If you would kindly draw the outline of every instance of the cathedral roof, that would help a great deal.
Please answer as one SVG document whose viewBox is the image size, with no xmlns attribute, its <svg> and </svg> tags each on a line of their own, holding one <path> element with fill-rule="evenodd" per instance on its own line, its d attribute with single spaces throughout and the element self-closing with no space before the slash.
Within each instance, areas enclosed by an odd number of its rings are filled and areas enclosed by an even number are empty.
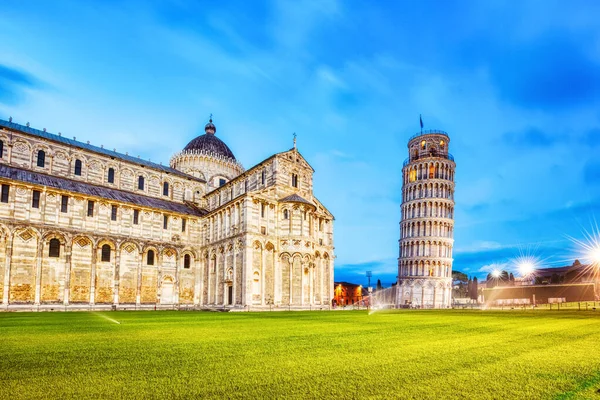
<svg viewBox="0 0 600 400">
<path fill-rule="evenodd" d="M 216 128 L 211 118 L 205 128 L 205 134 L 197 137 L 192 140 L 185 146 L 184 151 L 199 151 L 224 157 L 236 161 L 236 158 L 230 149 L 223 141 L 216 137 Z"/>
<path fill-rule="evenodd" d="M 206 214 L 196 207 L 188 205 L 142 195 L 128 192 L 116 189 L 99 186 L 73 180 L 31 171 L 0 164 L 0 178 L 4 178 L 27 183 L 40 185 L 71 192 L 103 198 L 109 201 L 112 200 L 128 203 L 137 206 L 159 209 L 188 215 L 201 216 Z"/>
<path fill-rule="evenodd" d="M 50 140 L 97 153 L 107 156 L 120 159 L 132 163 L 148 167 L 168 173 L 180 176 L 197 181 L 204 182 L 204 180 L 184 173 L 171 167 L 162 165 L 111 150 L 78 141 L 74 139 L 69 139 L 63 136 L 58 135 L 43 131 L 16 123 L 0 119 L 0 127 L 16 130 L 45 139 Z"/>
<path fill-rule="evenodd" d="M 299 194 L 295 193 L 279 200 L 279 202 L 291 202 L 308 204 L 314 207 L 315 205 L 311 202 L 298 195 Z"/>
</svg>

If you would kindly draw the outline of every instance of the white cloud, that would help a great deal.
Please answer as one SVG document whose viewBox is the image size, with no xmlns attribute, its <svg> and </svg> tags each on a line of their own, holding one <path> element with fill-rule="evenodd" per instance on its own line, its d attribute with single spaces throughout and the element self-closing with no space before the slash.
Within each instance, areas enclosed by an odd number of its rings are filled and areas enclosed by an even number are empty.
<svg viewBox="0 0 600 400">
<path fill-rule="evenodd" d="M 494 263 L 482 266 L 483 267 L 479 268 L 478 272 L 491 272 L 495 270 L 508 270 L 509 268 L 509 263 L 505 263 L 499 262 L 501 263 Z"/>
</svg>

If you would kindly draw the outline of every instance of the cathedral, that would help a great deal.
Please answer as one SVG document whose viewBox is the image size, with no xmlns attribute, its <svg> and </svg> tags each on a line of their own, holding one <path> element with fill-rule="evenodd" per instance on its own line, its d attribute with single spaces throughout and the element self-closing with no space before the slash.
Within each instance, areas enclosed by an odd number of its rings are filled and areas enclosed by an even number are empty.
<svg viewBox="0 0 600 400">
<path fill-rule="evenodd" d="M 246 171 L 228 146 L 218 138 L 211 118 L 203 134 L 193 139 L 178 153 L 172 156 L 169 167 L 65 137 L 0 119 L 0 309 L 147 309 L 180 307 L 245 309 L 310 308 L 330 306 L 333 293 L 333 216 L 313 194 L 313 169 L 296 148 L 274 154 Z"/>
</svg>

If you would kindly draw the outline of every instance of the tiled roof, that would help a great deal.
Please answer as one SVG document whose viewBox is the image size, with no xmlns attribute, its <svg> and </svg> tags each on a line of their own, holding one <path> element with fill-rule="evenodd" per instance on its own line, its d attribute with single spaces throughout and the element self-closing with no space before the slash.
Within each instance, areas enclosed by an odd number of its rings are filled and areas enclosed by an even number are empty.
<svg viewBox="0 0 600 400">
<path fill-rule="evenodd" d="M 69 139 L 64 137 L 15 123 L 0 119 L 0 127 L 11 129 L 33 135 L 45 139 L 50 140 L 97 153 L 111 157 L 117 158 L 136 164 L 145 166 L 165 172 L 198 181 L 204 182 L 204 180 L 197 178 L 167 166 L 165 166 L 135 157 L 81 142 L 73 139 Z"/>
<path fill-rule="evenodd" d="M 160 209 L 173 212 L 197 216 L 201 216 L 205 214 L 202 210 L 188 205 L 119 190 L 58 177 L 13 167 L 6 165 L 0 165 L 0 178 L 5 178 L 26 183 L 40 185 L 76 193 L 98 197 L 150 208 Z"/>
<path fill-rule="evenodd" d="M 209 133 L 196 137 L 185 146 L 184 151 L 189 151 L 193 150 L 200 151 L 204 151 L 208 153 L 211 153 L 236 161 L 236 159 L 234 155 L 228 146 L 220 139 L 213 134 L 207 134 Z"/>
<path fill-rule="evenodd" d="M 298 195 L 299 194 L 294 193 L 294 194 L 288 196 L 284 198 L 279 200 L 279 202 L 290 202 L 303 203 L 311 205 L 314 207 L 314 204 Z"/>
</svg>

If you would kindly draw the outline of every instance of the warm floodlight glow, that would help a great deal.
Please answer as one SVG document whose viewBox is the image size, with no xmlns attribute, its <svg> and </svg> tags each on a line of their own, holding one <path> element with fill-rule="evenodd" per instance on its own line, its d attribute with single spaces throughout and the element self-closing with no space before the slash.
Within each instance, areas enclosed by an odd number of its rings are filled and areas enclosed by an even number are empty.
<svg viewBox="0 0 600 400">
<path fill-rule="evenodd" d="M 522 277 L 523 276 L 527 276 L 533 273 L 533 272 L 535 268 L 533 263 L 525 261 L 518 265 L 519 271 Z"/>
<path fill-rule="evenodd" d="M 499 278 L 501 275 L 501 271 L 497 269 L 496 269 L 492 271 L 492 276 L 495 278 Z"/>
<path fill-rule="evenodd" d="M 599 265 L 600 265 L 600 244 L 599 246 L 595 246 L 595 247 L 588 251 L 588 255 L 587 256 L 592 264 Z"/>
<path fill-rule="evenodd" d="M 597 224 L 591 228 L 591 232 L 587 230 L 584 230 L 582 240 L 570 238 L 579 248 L 579 256 L 585 265 L 586 264 L 596 267 L 600 267 L 600 230 Z"/>
<path fill-rule="evenodd" d="M 528 244 L 519 246 L 519 254 L 509 260 L 509 264 L 511 269 L 515 275 L 520 275 L 524 282 L 531 282 L 536 277 L 537 271 L 543 264 L 548 262 L 548 259 L 541 259 L 538 253 L 539 244 Z"/>
</svg>

